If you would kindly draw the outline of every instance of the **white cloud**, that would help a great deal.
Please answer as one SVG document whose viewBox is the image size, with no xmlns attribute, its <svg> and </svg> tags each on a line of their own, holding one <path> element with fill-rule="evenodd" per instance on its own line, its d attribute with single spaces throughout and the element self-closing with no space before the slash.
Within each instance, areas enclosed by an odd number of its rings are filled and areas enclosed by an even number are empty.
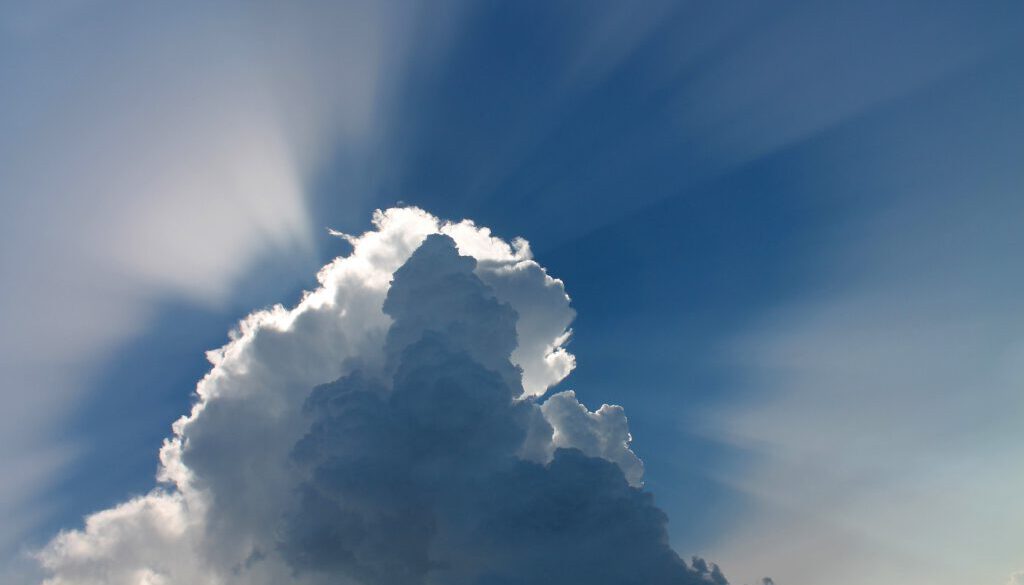
<svg viewBox="0 0 1024 585">
<path fill-rule="evenodd" d="M 604 405 L 595 412 L 588 411 L 586 407 L 579 403 L 571 390 L 553 395 L 541 405 L 545 416 L 555 429 L 553 439 L 554 447 L 575 447 L 589 455 L 603 458 L 616 463 L 623 471 L 628 481 L 635 486 L 642 486 L 643 464 L 629 446 L 632 439 L 628 429 L 628 422 L 621 406 Z"/>
<path fill-rule="evenodd" d="M 448 559 L 443 578 L 457 584 L 482 571 L 523 573 L 543 569 L 557 554 L 586 561 L 569 564 L 594 570 L 616 561 L 653 578 L 668 571 L 688 583 L 712 577 L 689 570 L 667 547 L 663 516 L 643 493 L 626 486 L 640 483 L 642 466 L 627 446 L 630 439 L 622 409 L 608 405 L 589 413 L 570 392 L 556 395 L 539 408 L 535 397 L 567 375 L 573 359 L 562 347 L 572 315 L 563 287 L 530 258 L 525 241 L 510 246 L 469 222 L 447 223 L 413 207 L 375 213 L 374 230 L 350 239 L 354 251 L 319 271 L 320 286 L 291 310 L 278 306 L 249 315 L 224 347 L 208 354 L 213 367 L 197 386 L 199 401 L 177 424 L 161 452 L 161 489 L 88 517 L 84 529 L 63 532 L 38 554 L 52 585 L 85 585 L 94 583 L 245 584 L 343 582 L 392 583 L 408 571 L 437 572 L 416 560 L 426 553 Z M 570 523 L 572 537 L 567 541 L 521 515 L 498 520 L 523 505 L 544 513 L 563 494 L 574 494 L 587 515 Z M 479 262 L 452 255 L 440 238 L 418 252 L 415 265 L 405 263 L 429 234 L 448 234 L 462 253 L 471 252 Z M 581 523 L 596 513 L 612 523 L 595 532 Z M 554 448 L 576 448 L 619 465 L 604 463 Z M 601 550 L 620 534 L 625 539 L 614 553 Z M 524 393 L 516 370 L 533 385 Z M 476 533 L 457 528 L 480 522 Z M 445 486 L 443 498 L 430 485 Z"/>
</svg>

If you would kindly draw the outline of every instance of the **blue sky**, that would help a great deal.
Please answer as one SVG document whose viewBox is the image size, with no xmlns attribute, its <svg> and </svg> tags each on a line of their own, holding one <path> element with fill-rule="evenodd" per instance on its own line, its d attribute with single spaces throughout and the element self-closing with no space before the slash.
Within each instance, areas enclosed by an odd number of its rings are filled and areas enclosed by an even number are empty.
<svg viewBox="0 0 1024 585">
<path fill-rule="evenodd" d="M 407 203 L 452 220 L 470 218 L 504 238 L 525 237 L 538 261 L 564 283 L 576 313 L 571 344 L 578 367 L 561 385 L 593 409 L 605 402 L 624 406 L 649 490 L 666 513 L 675 550 L 716 560 L 734 584 L 771 576 L 782 585 L 877 583 L 1002 585 L 1024 566 L 1020 415 L 1024 349 L 1020 250 L 1024 208 L 1024 6 L 1017 2 L 558 3 L 379 3 L 264 5 L 187 3 L 173 8 L 83 1 L 51 4 L 9 2 L 0 7 L 0 202 L 4 371 L 0 497 L 0 545 L 11 579 L 35 578 L 23 552 L 44 545 L 59 529 L 80 527 L 83 516 L 151 489 L 159 445 L 192 402 L 195 383 L 210 368 L 202 352 L 223 345 L 233 324 L 255 308 L 298 301 L 319 267 L 349 247 L 326 231 L 364 232 L 374 209 Z"/>
</svg>

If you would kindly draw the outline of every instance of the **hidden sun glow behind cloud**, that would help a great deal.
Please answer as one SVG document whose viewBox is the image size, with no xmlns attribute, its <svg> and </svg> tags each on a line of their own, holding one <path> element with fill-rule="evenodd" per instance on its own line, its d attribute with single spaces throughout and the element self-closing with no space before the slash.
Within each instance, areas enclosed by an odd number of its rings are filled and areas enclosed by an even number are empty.
<svg viewBox="0 0 1024 585">
<path fill-rule="evenodd" d="M 0 222 L 0 267 L 5 285 L 0 293 L 0 351 L 6 380 L 0 391 L 5 406 L 0 416 L 0 458 L 6 479 L 0 483 L 0 556 L 7 557 L 25 541 L 32 541 L 59 506 L 44 497 L 63 468 L 91 448 L 86 442 L 63 438 L 66 422 L 88 398 L 88 382 L 113 348 L 148 326 L 159 303 L 168 298 L 217 310 L 234 302 L 239 280 L 274 254 L 289 256 L 293 271 L 316 267 L 307 181 L 331 148 L 365 141 L 374 130 L 381 89 L 391 75 L 404 21 L 391 5 L 366 2 L 315 10 L 308 6 L 286 10 L 253 6 L 245 13 L 229 6 L 184 2 L 171 9 L 98 3 L 54 3 L 10 2 L 0 8 L 0 81 L 4 94 L 0 125 L 0 175 L 4 176 Z M 359 56 L 340 61 L 336 54 Z"/>
</svg>

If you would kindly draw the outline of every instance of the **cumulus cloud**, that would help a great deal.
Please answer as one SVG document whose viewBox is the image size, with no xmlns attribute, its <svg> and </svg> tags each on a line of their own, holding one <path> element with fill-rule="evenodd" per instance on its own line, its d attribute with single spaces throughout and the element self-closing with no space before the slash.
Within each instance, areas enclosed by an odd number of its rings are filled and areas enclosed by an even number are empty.
<svg viewBox="0 0 1024 585">
<path fill-rule="evenodd" d="M 223 348 L 208 354 L 213 367 L 197 386 L 198 400 L 191 413 L 179 420 L 161 452 L 161 488 L 86 519 L 85 528 L 61 533 L 37 556 L 49 575 L 46 585 L 346 583 L 369 585 L 415 584 L 488 585 L 550 582 L 601 584 L 726 584 L 719 568 L 696 558 L 688 565 L 668 546 L 665 516 L 641 488 L 643 465 L 629 448 L 628 424 L 621 407 L 606 405 L 591 413 L 570 391 L 543 398 L 573 368 L 573 358 L 564 348 L 573 314 L 563 286 L 532 259 L 527 242 L 506 243 L 468 221 L 446 223 L 414 207 L 377 212 L 372 232 L 348 237 L 353 253 L 328 265 L 318 275 L 321 286 L 291 310 L 278 306 L 248 316 Z"/>
</svg>

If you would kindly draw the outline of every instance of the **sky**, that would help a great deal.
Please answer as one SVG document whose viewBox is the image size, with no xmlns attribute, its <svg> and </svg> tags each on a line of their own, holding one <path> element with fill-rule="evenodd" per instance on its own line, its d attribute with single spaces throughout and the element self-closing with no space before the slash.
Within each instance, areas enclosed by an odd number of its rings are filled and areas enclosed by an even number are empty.
<svg viewBox="0 0 1024 585">
<path fill-rule="evenodd" d="M 1014 1 L 712 2 L 181 2 L 169 5 L 90 0 L 46 2 L 0 2 L 0 401 L 0 582 L 18 584 L 262 582 L 519 583 L 557 574 L 562 582 L 729 583 L 957 585 L 1011 585 L 1024 580 L 1023 473 L 1024 277 L 1017 251 L 1024 248 L 1024 5 Z M 568 566 L 599 567 L 598 575 L 556 573 Z M 453 380 L 450 395 L 431 382 L 442 373 Z"/>
</svg>

